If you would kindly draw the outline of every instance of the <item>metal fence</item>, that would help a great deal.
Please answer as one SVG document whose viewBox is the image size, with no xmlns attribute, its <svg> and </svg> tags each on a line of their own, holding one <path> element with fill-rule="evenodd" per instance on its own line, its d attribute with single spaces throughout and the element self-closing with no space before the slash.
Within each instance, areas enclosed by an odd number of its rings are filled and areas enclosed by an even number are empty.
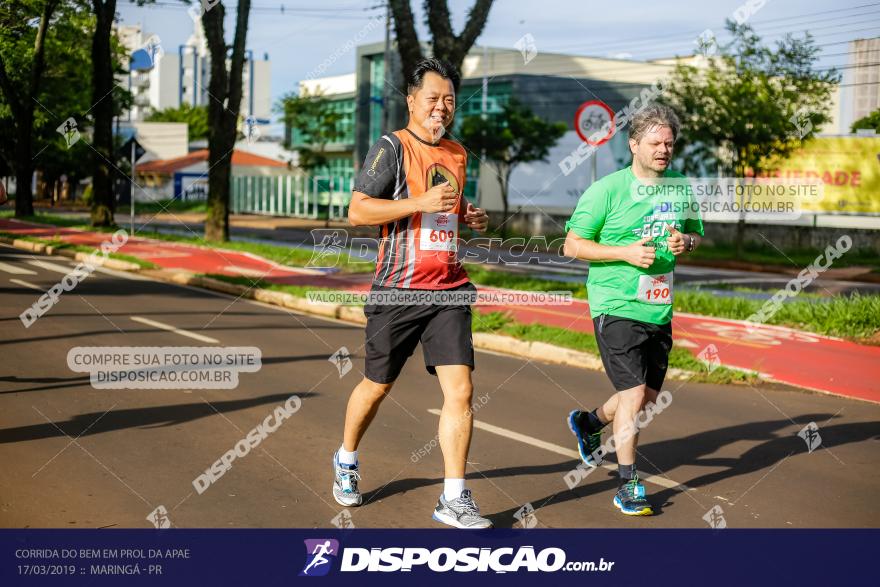
<svg viewBox="0 0 880 587">
<path fill-rule="evenodd" d="M 232 213 L 248 213 L 318 219 L 345 219 L 353 188 L 353 178 L 336 176 L 310 176 L 283 175 L 279 176 L 233 176 L 232 181 Z"/>
</svg>

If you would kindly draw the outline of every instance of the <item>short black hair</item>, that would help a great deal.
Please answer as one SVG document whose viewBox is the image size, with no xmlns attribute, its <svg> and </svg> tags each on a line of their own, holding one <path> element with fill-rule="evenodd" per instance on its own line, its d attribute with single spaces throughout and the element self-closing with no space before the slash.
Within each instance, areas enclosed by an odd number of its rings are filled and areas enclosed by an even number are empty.
<svg viewBox="0 0 880 587">
<path fill-rule="evenodd" d="M 458 87 L 460 80 L 460 76 L 456 68 L 446 61 L 438 58 L 426 58 L 418 62 L 410 73 L 407 80 L 407 88 L 408 94 L 413 94 L 422 87 L 425 74 L 429 72 L 433 72 L 448 80 L 452 81 L 454 87 Z"/>
</svg>

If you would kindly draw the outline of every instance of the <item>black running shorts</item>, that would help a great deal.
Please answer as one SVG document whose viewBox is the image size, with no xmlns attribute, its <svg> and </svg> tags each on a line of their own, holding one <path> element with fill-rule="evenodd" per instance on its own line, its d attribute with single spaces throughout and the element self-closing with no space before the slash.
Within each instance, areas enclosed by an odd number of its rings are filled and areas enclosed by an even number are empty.
<svg viewBox="0 0 880 587">
<path fill-rule="evenodd" d="M 390 383 L 396 380 L 408 358 L 412 355 L 417 343 L 421 342 L 426 367 L 429 373 L 436 375 L 434 367 L 445 365 L 467 365 L 474 369 L 474 355 L 471 326 L 472 320 L 470 304 L 454 305 L 427 304 L 423 305 L 376 305 L 368 304 L 363 308 L 367 318 L 366 341 L 365 376 L 375 383 Z M 470 282 L 438 293 L 455 292 L 471 293 L 472 304 L 476 297 L 476 289 Z M 372 292 L 393 292 L 395 288 L 373 285 Z"/>
<path fill-rule="evenodd" d="M 672 333 L 671 322 L 663 325 L 649 323 L 603 314 L 593 319 L 595 334 L 605 370 L 615 389 L 621 391 L 645 384 L 652 389 L 660 391 L 665 377 L 668 365 L 668 357 L 672 347 Z"/>
</svg>

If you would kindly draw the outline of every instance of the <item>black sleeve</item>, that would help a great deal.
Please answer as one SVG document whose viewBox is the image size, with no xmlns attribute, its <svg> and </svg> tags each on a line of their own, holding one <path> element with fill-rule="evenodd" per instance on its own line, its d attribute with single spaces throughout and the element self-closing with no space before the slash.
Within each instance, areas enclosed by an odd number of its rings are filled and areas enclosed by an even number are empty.
<svg viewBox="0 0 880 587">
<path fill-rule="evenodd" d="M 354 183 L 354 190 L 372 197 L 387 199 L 392 199 L 399 180 L 402 165 L 400 160 L 401 146 L 393 135 L 384 135 L 370 149 Z"/>
</svg>

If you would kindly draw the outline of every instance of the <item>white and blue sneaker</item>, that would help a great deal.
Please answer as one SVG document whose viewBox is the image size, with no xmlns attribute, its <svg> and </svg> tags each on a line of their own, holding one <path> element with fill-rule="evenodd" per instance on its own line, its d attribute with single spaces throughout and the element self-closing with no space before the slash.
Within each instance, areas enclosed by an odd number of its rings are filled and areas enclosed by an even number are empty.
<svg viewBox="0 0 880 587">
<path fill-rule="evenodd" d="M 653 515 L 653 510 L 650 503 L 646 500 L 646 492 L 644 487 L 639 481 L 637 476 L 634 479 L 627 481 L 621 485 L 613 500 L 614 505 L 625 515 L 636 516 L 648 516 Z"/>
<path fill-rule="evenodd" d="M 360 479 L 358 468 L 358 464 L 350 465 L 338 462 L 338 451 L 333 457 L 334 480 L 332 490 L 335 501 L 339 504 L 347 507 L 358 506 L 362 504 L 362 496 L 358 489 L 358 482 Z"/>
<path fill-rule="evenodd" d="M 437 521 L 460 529 L 484 529 L 494 527 L 489 519 L 480 516 L 479 508 L 474 501 L 470 490 L 465 489 L 459 498 L 447 501 L 442 492 L 431 518 Z"/>
</svg>

